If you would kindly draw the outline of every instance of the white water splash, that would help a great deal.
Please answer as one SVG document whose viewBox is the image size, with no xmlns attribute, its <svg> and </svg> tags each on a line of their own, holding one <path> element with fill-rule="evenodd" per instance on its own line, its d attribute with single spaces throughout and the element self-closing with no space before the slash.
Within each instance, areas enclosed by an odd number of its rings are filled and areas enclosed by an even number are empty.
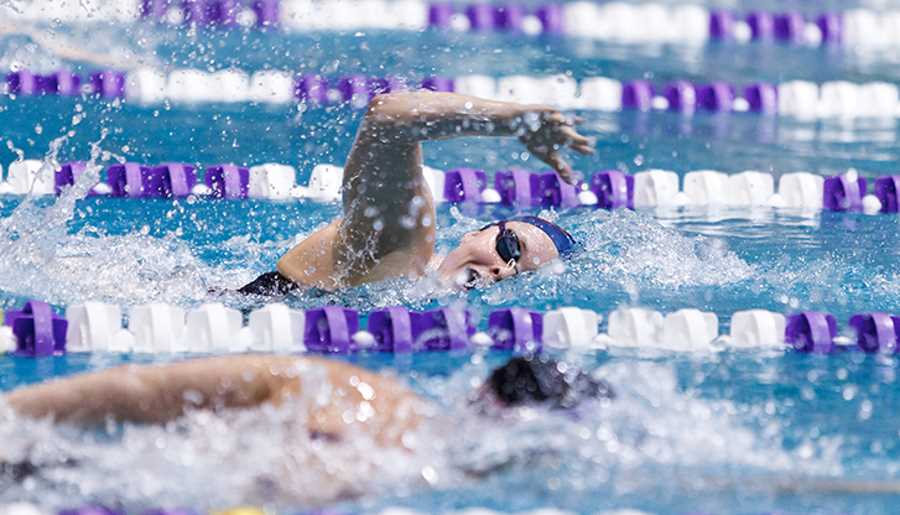
<svg viewBox="0 0 900 515">
<path fill-rule="evenodd" d="M 665 227 L 648 216 L 626 210 L 609 212 L 597 211 L 572 219 L 573 231 L 583 243 L 585 250 L 575 261 L 572 266 L 579 273 L 601 274 L 608 280 L 625 284 L 631 282 L 644 287 L 675 288 L 689 286 L 717 286 L 741 281 L 751 276 L 753 269 L 732 251 L 720 240 L 701 237 L 688 237 L 674 229 Z"/>
<path fill-rule="evenodd" d="M 754 269 L 720 240 L 702 237 L 686 236 L 675 229 L 665 227 L 646 215 L 625 210 L 611 212 L 599 211 L 582 212 L 563 217 L 558 222 L 572 233 L 582 247 L 571 258 L 529 274 L 496 284 L 482 293 L 481 298 L 490 305 L 520 302 L 522 291 L 527 291 L 529 303 L 552 306 L 587 299 L 602 298 L 616 292 L 627 292 L 633 301 L 638 300 L 642 291 L 656 289 L 671 292 L 680 288 L 725 286 L 753 277 Z"/>
<path fill-rule="evenodd" d="M 69 235 L 69 223 L 73 218 L 76 202 L 85 197 L 90 189 L 99 179 L 101 159 L 110 156 L 100 148 L 107 134 L 103 131 L 99 139 L 91 145 L 91 156 L 84 173 L 72 187 L 65 191 L 49 206 L 41 207 L 33 196 L 25 196 L 10 216 L 0 220 L 0 268 L 0 289 L 23 296 L 29 296 L 56 303 L 65 304 L 91 299 L 111 301 L 141 301 L 194 298 L 205 292 L 203 267 L 184 244 L 173 240 L 159 240 L 136 234 L 117 237 L 101 236 L 88 229 L 73 235 Z M 54 140 L 44 158 L 41 173 L 51 173 L 58 168 L 57 153 L 71 134 L 67 134 Z"/>
</svg>

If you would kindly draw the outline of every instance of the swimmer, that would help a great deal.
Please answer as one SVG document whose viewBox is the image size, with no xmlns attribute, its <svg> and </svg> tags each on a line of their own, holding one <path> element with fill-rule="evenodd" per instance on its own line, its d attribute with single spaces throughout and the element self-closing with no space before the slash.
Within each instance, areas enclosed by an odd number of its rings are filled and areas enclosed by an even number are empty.
<svg viewBox="0 0 900 515">
<path fill-rule="evenodd" d="M 292 408 L 296 406 L 307 410 L 304 419 L 309 436 L 336 443 L 352 438 L 355 432 L 363 431 L 384 447 L 405 449 L 404 433 L 415 430 L 434 410 L 430 402 L 415 394 L 392 376 L 371 372 L 340 361 L 311 357 L 249 355 L 198 359 L 164 365 L 130 365 L 20 388 L 0 398 L 20 416 L 85 427 L 106 427 L 109 421 L 164 425 L 193 411 L 230 412 L 265 406 Z M 567 412 L 590 400 L 608 401 L 615 399 L 615 392 L 605 381 L 544 356 L 527 358 L 516 357 L 494 370 L 468 400 L 477 413 L 500 420 L 512 409 L 526 405 Z M 900 495 L 900 481 L 888 479 L 864 480 L 794 476 L 769 478 L 708 476 L 700 486 L 695 477 L 685 482 L 685 488 L 696 493 L 699 487 L 710 491 L 759 490 L 780 493 L 836 493 L 854 495 Z M 64 456 L 51 463 L 5 462 L 0 458 L 0 481 L 19 482 L 50 469 L 80 466 L 77 460 Z M 327 402 L 288 404 L 303 395 L 304 386 L 319 387 L 323 379 L 331 384 L 331 395 Z M 491 469 L 465 470 L 466 474 L 476 479 L 504 468 L 502 463 Z M 349 409 L 353 413 L 368 413 L 367 417 L 345 417 Z M 260 430 L 268 419 L 259 418 Z M 304 376 L 315 384 L 304 385 Z"/>
<path fill-rule="evenodd" d="M 433 262 L 436 218 L 433 200 L 423 173 L 421 142 L 467 136 L 516 136 L 532 154 L 549 165 L 567 182 L 575 182 L 574 173 L 562 154 L 565 147 L 585 155 L 594 153 L 592 140 L 578 133 L 574 127 L 580 120 L 567 117 L 551 107 L 488 100 L 456 94 L 421 91 L 391 93 L 375 97 L 369 106 L 347 160 L 343 178 L 343 215 L 290 249 L 277 263 L 276 271 L 264 274 L 238 291 L 245 294 L 282 296 L 297 288 L 315 288 L 331 291 L 396 277 L 418 278 L 435 267 L 439 278 L 448 285 L 470 288 L 485 285 L 525 272 L 533 271 L 571 252 L 576 245 L 570 234 L 551 222 L 535 217 L 520 217 L 490 224 L 478 231 L 466 234 L 459 245 L 438 264 Z"/>
<path fill-rule="evenodd" d="M 340 361 L 313 357 L 246 355 L 197 359 L 163 365 L 131 365 L 51 381 L 13 391 L 0 399 L 21 416 L 38 419 L 49 419 L 56 423 L 86 427 L 103 427 L 110 421 L 144 424 L 166 424 L 192 411 L 206 410 L 219 413 L 268 406 L 303 409 L 301 416 L 311 437 L 338 442 L 361 430 L 382 446 L 404 448 L 403 434 L 418 427 L 426 415 L 435 411 L 428 401 L 418 396 L 392 376 L 368 371 Z M 479 413 L 489 414 L 522 405 L 543 405 L 551 409 L 570 410 L 586 399 L 611 399 L 615 394 L 606 383 L 570 366 L 564 367 L 544 355 L 528 358 L 516 357 L 494 371 L 469 400 Z M 67 457 L 52 464 L 34 464 L 29 461 L 0 463 L 0 479 L 19 481 L 48 467 L 69 467 L 78 465 Z M 287 404 L 307 394 L 317 396 L 322 384 L 330 386 L 330 397 L 325 402 Z M 347 412 L 368 413 L 366 417 L 346 417 Z M 265 418 L 260 418 L 260 429 L 264 431 Z"/>
<path fill-rule="evenodd" d="M 304 372 L 317 371 L 315 381 L 327 380 L 338 398 L 326 404 L 310 406 L 309 420 L 311 433 L 340 438 L 350 426 L 342 419 L 345 406 L 357 407 L 362 402 L 370 403 L 374 416 L 359 424 L 384 443 L 392 443 L 397 429 L 403 430 L 417 426 L 420 412 L 428 403 L 390 375 L 374 373 L 341 361 L 315 357 L 247 355 L 194 359 L 167 365 L 129 365 L 23 387 L 0 398 L 21 415 L 36 419 L 51 418 L 54 422 L 86 426 L 100 426 L 109 421 L 161 424 L 174 420 L 191 410 L 217 411 L 252 408 L 267 404 L 278 406 L 303 394 Z M 574 408 L 583 398 L 613 398 L 612 389 L 605 383 L 571 367 L 562 367 L 553 359 L 543 356 L 526 358 L 516 357 L 494 370 L 472 400 L 480 406 L 516 406 L 533 403 L 564 409 Z"/>
</svg>

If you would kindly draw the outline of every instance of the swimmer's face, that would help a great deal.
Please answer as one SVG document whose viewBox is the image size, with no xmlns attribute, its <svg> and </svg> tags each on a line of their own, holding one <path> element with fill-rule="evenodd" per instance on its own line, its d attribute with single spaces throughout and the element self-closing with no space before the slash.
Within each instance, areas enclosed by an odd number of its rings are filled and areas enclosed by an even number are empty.
<svg viewBox="0 0 900 515">
<path fill-rule="evenodd" d="M 510 221 L 505 223 L 505 228 L 510 231 L 517 241 L 520 254 L 518 261 L 505 261 L 497 251 L 497 240 L 501 233 L 500 226 L 493 225 L 482 230 L 468 233 L 464 236 L 458 247 L 448 254 L 438 269 L 438 273 L 444 281 L 457 287 L 472 288 L 487 285 L 523 272 L 533 271 L 560 256 L 551 239 L 541 230 L 533 225 L 524 222 Z"/>
</svg>

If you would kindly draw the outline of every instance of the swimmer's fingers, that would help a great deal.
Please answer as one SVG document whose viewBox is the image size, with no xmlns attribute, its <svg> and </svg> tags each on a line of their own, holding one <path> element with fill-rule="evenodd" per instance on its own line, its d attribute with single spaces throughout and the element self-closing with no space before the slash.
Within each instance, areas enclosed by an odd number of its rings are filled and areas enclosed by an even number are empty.
<svg viewBox="0 0 900 515">
<path fill-rule="evenodd" d="M 575 151 L 583 155 L 591 155 L 595 153 L 594 144 L 594 140 L 578 133 L 574 128 L 568 127 L 563 127 L 557 136 L 557 143 L 561 146 L 566 146 Z"/>
<path fill-rule="evenodd" d="M 584 144 L 579 144 L 572 142 L 574 143 L 570 143 L 569 148 L 583 155 L 592 155 L 595 153 L 595 149 L 592 143 Z"/>
<path fill-rule="evenodd" d="M 561 130 L 562 134 L 565 138 L 565 144 L 574 150 L 582 154 L 588 155 L 594 153 L 594 143 L 592 139 L 582 135 L 573 128 L 569 127 L 566 127 Z"/>
<path fill-rule="evenodd" d="M 561 154 L 560 149 L 564 146 L 555 144 L 551 145 L 544 144 L 540 144 L 533 142 L 526 142 L 526 146 L 531 153 L 533 155 L 550 166 L 569 184 L 574 184 L 577 178 L 570 165 Z M 573 146 L 569 145 L 575 150 L 584 153 L 590 153 L 594 150 L 588 146 L 583 146 L 579 145 Z"/>
<path fill-rule="evenodd" d="M 574 184 L 576 180 L 575 174 L 568 162 L 564 159 L 559 151 L 555 150 L 552 150 L 542 159 L 555 170 L 563 180 L 569 184 Z"/>
</svg>

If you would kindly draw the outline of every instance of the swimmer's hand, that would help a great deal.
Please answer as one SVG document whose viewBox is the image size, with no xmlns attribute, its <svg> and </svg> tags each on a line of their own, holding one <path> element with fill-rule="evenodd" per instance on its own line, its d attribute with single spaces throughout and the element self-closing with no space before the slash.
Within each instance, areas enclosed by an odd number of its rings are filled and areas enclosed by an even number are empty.
<svg viewBox="0 0 900 515">
<path fill-rule="evenodd" d="M 367 170 L 401 170 L 404 162 L 388 163 L 389 158 L 407 155 L 396 151 L 399 144 L 468 136 L 518 137 L 530 152 L 553 168 L 567 183 L 574 184 L 576 177 L 569 164 L 562 156 L 562 150 L 566 147 L 585 155 L 594 153 L 594 141 L 576 131 L 575 126 L 581 122 L 580 118 L 566 116 L 551 106 L 498 101 L 444 92 L 417 91 L 413 92 L 398 92 L 377 96 L 369 106 L 359 141 L 370 146 L 378 144 L 387 146 L 385 162 L 369 163 Z M 365 148 L 355 154 L 355 160 L 371 159 L 372 149 Z M 395 183 L 381 181 L 393 188 Z M 394 189 L 390 189 L 389 196 L 396 193 Z M 366 227 L 371 223 L 367 218 Z"/>
<path fill-rule="evenodd" d="M 567 117 L 555 109 L 548 107 L 542 107 L 523 116 L 523 126 L 520 130 L 519 139 L 533 155 L 549 165 L 569 184 L 574 184 L 576 177 L 570 165 L 561 154 L 561 150 L 567 147 L 583 155 L 590 155 L 594 153 L 594 142 L 589 138 L 578 133 L 574 126 L 581 123 L 582 119 L 578 117 Z"/>
</svg>

